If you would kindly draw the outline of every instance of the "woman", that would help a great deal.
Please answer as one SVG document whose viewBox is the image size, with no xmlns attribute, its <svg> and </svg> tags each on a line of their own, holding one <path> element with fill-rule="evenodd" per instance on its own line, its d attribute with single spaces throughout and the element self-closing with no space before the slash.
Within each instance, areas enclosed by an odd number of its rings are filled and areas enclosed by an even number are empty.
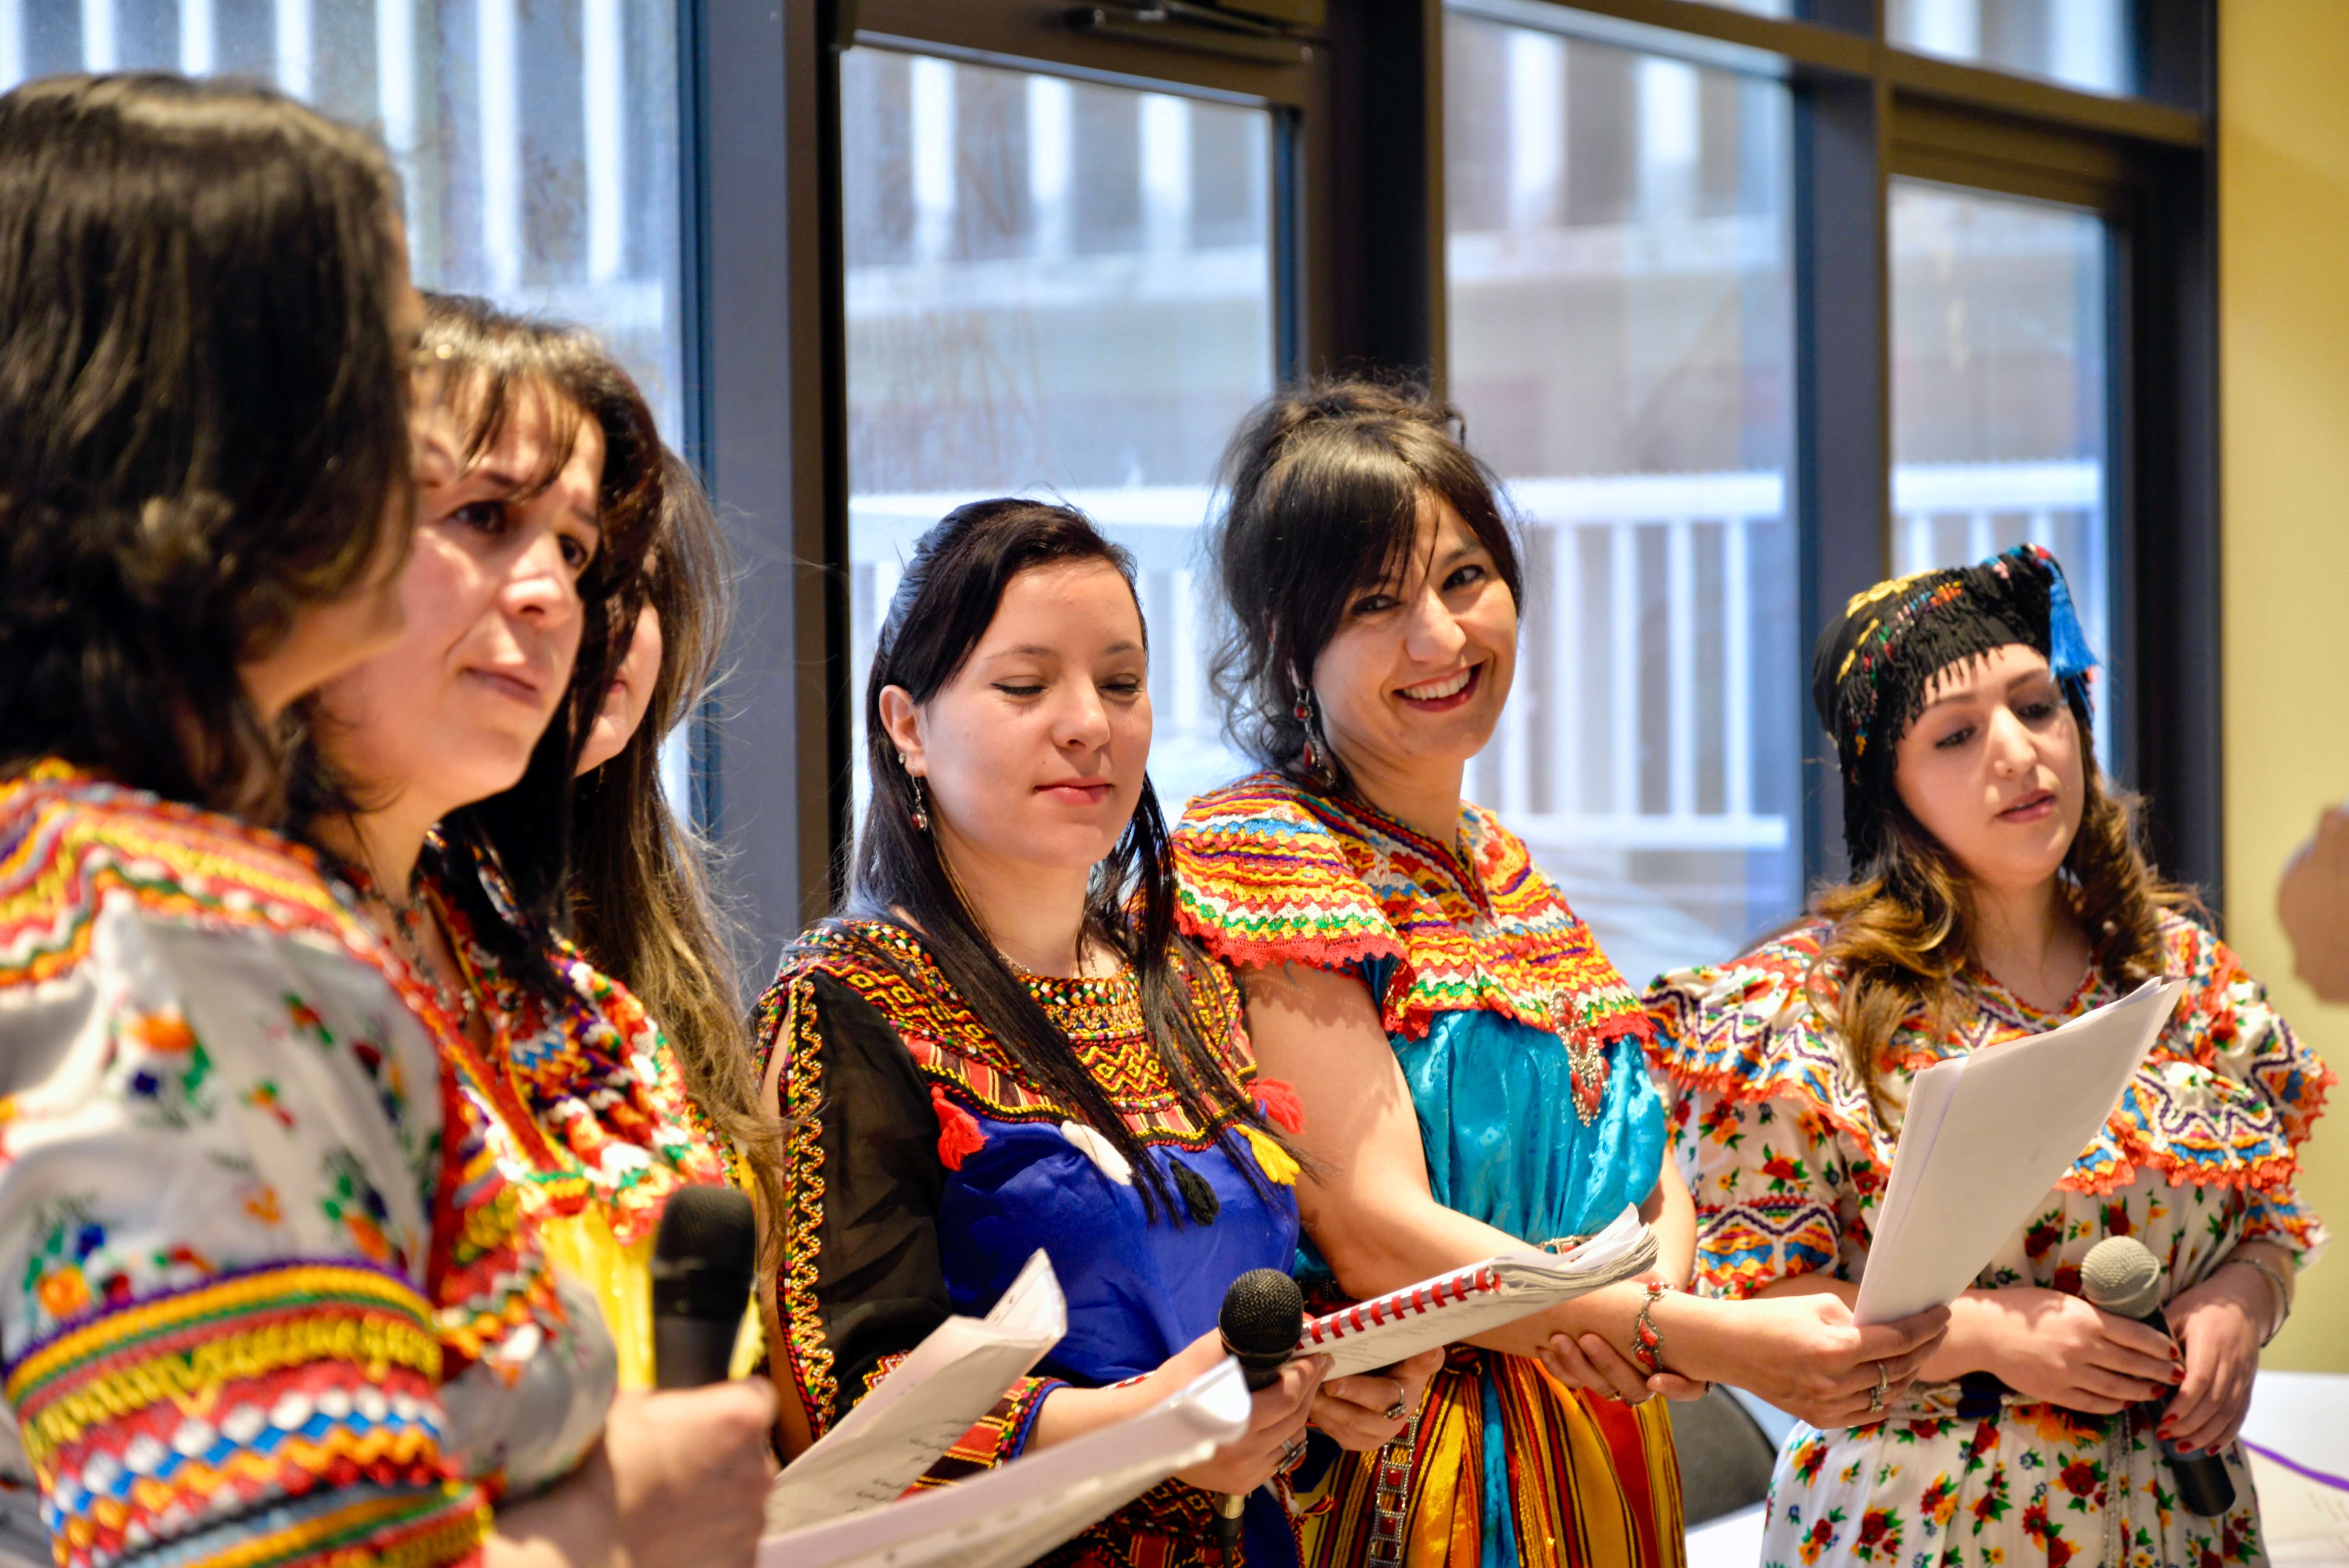
<svg viewBox="0 0 2349 1568">
<path fill-rule="evenodd" d="M 2099 1136 L 1953 1306 L 1948 1336 L 1888 1418 L 1835 1433 L 1797 1426 L 1781 1449 L 1766 1524 L 1771 1559 L 2150 1564 L 2264 1561 L 2252 1487 L 2235 1443 L 2260 1347 L 2283 1321 L 2296 1269 L 2314 1258 L 2325 1234 L 2292 1190 L 2297 1155 L 2333 1078 L 2271 1010 L 2260 987 L 2149 868 L 2134 841 L 2131 802 L 2106 790 L 2091 746 L 2090 659 L 2054 559 L 2027 546 L 1967 569 L 1925 573 L 1859 594 L 1817 645 L 1813 698 L 1838 748 L 1852 880 L 1820 894 L 1811 920 L 1727 965 L 1666 976 L 1649 998 L 1662 1028 L 1656 1058 L 1681 1091 L 1672 1121 L 1680 1164 L 1700 1198 L 1700 1288 L 1722 1297 L 1854 1299 L 1910 1082 L 1923 1068 L 2045 1029 L 2159 976 L 2187 983 L 2177 1010 Z M 2109 1235 L 2135 1235 L 2164 1264 L 2171 1339 L 2081 1300 L 2079 1267 L 2088 1249 Z M 2225 1454 L 2238 1501 L 2224 1517 L 2206 1520 L 2178 1507 L 2157 1440 L 2191 1453 Z"/>
<path fill-rule="evenodd" d="M 758 1534 L 771 1390 L 750 1386 L 646 1396 L 653 1377 L 647 1273 L 653 1230 L 665 1198 L 682 1182 L 723 1179 L 720 1156 L 693 1130 L 664 1042 L 635 1001 L 550 934 L 549 916 L 566 894 L 563 846 L 577 758 L 614 663 L 607 625 L 624 624 L 659 496 L 662 452 L 642 397 L 593 341 L 506 315 L 476 301 L 433 300 L 425 344 L 446 377 L 443 404 L 458 425 L 463 466 L 421 494 L 414 552 L 399 584 L 408 626 L 398 644 L 323 687 L 314 711 L 318 766 L 340 799 L 315 810 L 310 831 L 345 863 L 391 939 L 436 992 L 463 1091 L 459 1231 L 467 1248 L 443 1304 L 455 1362 L 500 1374 L 474 1381 L 507 1482 L 521 1490 L 566 1473 L 599 1430 L 612 1468 L 622 1543 L 636 1562 L 747 1563 Z"/>
<path fill-rule="evenodd" d="M 1640 1006 L 1518 839 L 1460 794 L 1464 762 L 1489 740 L 1511 684 L 1519 605 L 1518 562 L 1488 474 L 1452 436 L 1453 413 L 1409 389 L 1340 381 L 1273 400 L 1241 430 L 1228 459 L 1229 507 L 1214 541 L 1231 633 L 1217 670 L 1237 738 L 1268 770 L 1195 799 L 1174 838 L 1182 929 L 1241 970 L 1248 1028 L 1266 1069 L 1293 1082 L 1305 1116 L 1299 1202 L 1314 1268 L 1340 1295 L 1366 1298 L 1516 1247 L 1565 1243 L 1638 1205 L 1662 1245 L 1657 1278 L 1608 1288 L 1455 1346 L 1407 1435 L 1375 1459 L 1339 1461 L 1317 1485 L 1305 1534 L 1310 1562 L 1673 1563 L 1682 1555 L 1679 1483 L 1667 1419 L 1651 1393 L 1696 1394 L 1700 1380 L 1730 1379 L 1826 1422 L 1863 1415 L 1870 1389 L 1901 1383 L 1940 1331 L 1937 1315 L 1863 1330 L 1832 1300 L 1730 1308 L 1671 1292 L 1688 1272 L 1693 1231 L 1688 1193 L 1662 1158 L 1665 1128 L 1641 1059 L 1649 1027 Z"/>
<path fill-rule="evenodd" d="M 57 77 L 0 97 L 0 1362 L 8 1368 L 0 1432 L 0 1554 L 63 1564 L 472 1561 L 483 1553 L 489 1512 L 479 1486 L 448 1479 L 463 1438 L 444 1405 L 430 1289 L 439 1070 L 433 1038 L 403 1000 L 403 974 L 305 851 L 268 830 L 284 800 L 286 705 L 398 635 L 396 577 L 409 535 L 409 374 L 421 308 L 409 282 L 392 170 L 375 143 L 265 89 L 159 77 Z"/>
<path fill-rule="evenodd" d="M 759 1027 L 792 1131 L 779 1312 L 792 1384 L 784 1419 L 818 1437 L 947 1315 L 988 1308 L 1038 1247 L 1049 1253 L 1069 1304 L 1069 1335 L 932 1473 L 934 1482 L 1083 1436 L 1165 1398 L 1222 1359 L 1216 1318 L 1228 1285 L 1250 1268 L 1286 1267 L 1295 1246 L 1294 1164 L 1274 1127 L 1289 1110 L 1281 1088 L 1257 1078 L 1228 975 L 1174 934 L 1163 826 L 1144 770 L 1151 733 L 1147 645 L 1128 557 L 1073 511 L 1008 499 L 958 508 L 918 542 L 879 636 L 866 696 L 872 803 L 858 844 L 850 911 L 802 937 L 760 1006 Z M 1247 1435 L 1064 1546 L 1047 1562 L 1133 1567 L 1210 1563 L 1214 1493 L 1248 1493 L 1244 1560 L 1254 1568 L 1295 1561 L 1288 1523 L 1261 1486 L 1282 1467 L 1310 1416 L 1358 1445 L 1391 1437 L 1432 1362 L 1321 1387 L 1326 1357 L 1296 1360 L 1257 1396 Z"/>
<path fill-rule="evenodd" d="M 758 1177 L 771 1208 L 781 1200 L 769 1179 L 780 1158 L 775 1128 L 759 1109 L 759 1086 L 738 997 L 737 979 L 703 864 L 706 845 L 676 814 L 663 787 L 662 748 L 666 736 L 690 717 L 709 690 L 724 634 L 729 591 L 727 546 L 706 493 L 690 466 L 672 452 L 663 453 L 660 512 L 643 573 L 644 603 L 579 759 L 568 903 L 573 938 L 586 959 L 633 994 L 667 1034 L 690 1103 Z"/>
</svg>

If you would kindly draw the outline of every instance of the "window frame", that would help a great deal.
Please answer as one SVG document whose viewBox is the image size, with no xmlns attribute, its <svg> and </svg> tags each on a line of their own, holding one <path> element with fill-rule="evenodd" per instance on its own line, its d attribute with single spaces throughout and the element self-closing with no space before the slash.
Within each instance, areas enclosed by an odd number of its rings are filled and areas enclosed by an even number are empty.
<svg viewBox="0 0 2349 1568">
<path fill-rule="evenodd" d="M 1446 364 L 1443 83 L 1445 0 L 1339 0 L 1291 64 L 1074 29 L 1068 6 L 1041 0 L 787 0 L 774 7 L 682 0 L 688 297 L 688 436 L 732 530 L 742 563 L 730 686 L 697 737 L 697 819 L 725 848 L 750 979 L 842 891 L 849 818 L 846 401 L 838 56 L 854 42 L 1275 108 L 1277 362 L 1283 374 L 1361 364 L 1404 367 L 1442 384 Z M 1795 502 L 1806 627 L 1890 569 L 1889 180 L 1898 174 L 2092 207 L 2111 220 L 2109 457 L 2116 658 L 2130 671 L 2117 720 L 2123 776 L 2155 799 L 2147 828 L 2158 861 L 2218 907 L 2221 892 L 2213 0 L 2140 7 L 2135 97 L 2113 98 L 1907 51 L 1885 41 L 1881 0 L 1797 0 L 1795 16 L 1772 17 L 1694 0 L 1452 0 L 1452 9 L 1785 80 L 1794 95 Z M 1804 865 L 1814 880 L 1841 872 L 1840 795 L 1831 749 L 1815 734 L 1805 747 Z"/>
</svg>

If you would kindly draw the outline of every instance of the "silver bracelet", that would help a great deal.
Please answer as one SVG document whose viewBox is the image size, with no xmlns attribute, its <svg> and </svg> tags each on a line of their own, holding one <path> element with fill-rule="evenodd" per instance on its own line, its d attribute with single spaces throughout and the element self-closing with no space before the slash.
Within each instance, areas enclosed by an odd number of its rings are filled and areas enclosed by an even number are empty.
<svg viewBox="0 0 2349 1568">
<path fill-rule="evenodd" d="M 2274 1265 L 2255 1256 L 2240 1255 L 2230 1253 L 2221 1264 L 2236 1264 L 2251 1268 L 2259 1274 L 2274 1291 L 2277 1298 L 2277 1309 L 2274 1320 L 2261 1342 L 2261 1347 L 2265 1348 L 2281 1331 L 2289 1316 L 2292 1304 L 2292 1293 L 2288 1280 Z"/>
</svg>

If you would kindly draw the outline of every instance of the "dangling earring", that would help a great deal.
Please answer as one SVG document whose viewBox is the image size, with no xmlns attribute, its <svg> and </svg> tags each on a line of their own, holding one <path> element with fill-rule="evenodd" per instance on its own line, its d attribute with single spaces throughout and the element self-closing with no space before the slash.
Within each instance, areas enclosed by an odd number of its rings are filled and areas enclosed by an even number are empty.
<svg viewBox="0 0 2349 1568">
<path fill-rule="evenodd" d="M 1317 780 L 1326 780 L 1329 777 L 1324 757 L 1317 742 L 1318 725 L 1312 694 L 1309 687 L 1299 678 L 1292 665 L 1288 671 L 1297 696 L 1292 713 L 1303 733 L 1304 742 L 1300 763 L 1308 776 Z"/>
<path fill-rule="evenodd" d="M 914 796 L 914 808 L 911 814 L 911 822 L 917 831 L 926 831 L 930 826 L 920 777 L 912 775 L 908 771 L 907 776 Z M 901 770 L 906 768 L 906 757 L 901 750 L 896 756 Z"/>
</svg>

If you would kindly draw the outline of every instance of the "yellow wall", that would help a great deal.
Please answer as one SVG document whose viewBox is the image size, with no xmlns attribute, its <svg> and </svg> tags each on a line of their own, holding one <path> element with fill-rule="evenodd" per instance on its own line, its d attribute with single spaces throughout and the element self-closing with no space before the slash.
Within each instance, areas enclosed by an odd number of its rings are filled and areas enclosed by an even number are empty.
<svg viewBox="0 0 2349 1568">
<path fill-rule="evenodd" d="M 2349 796 L 2349 6 L 2337 0 L 2220 0 L 2220 168 L 2227 887 L 2228 936 L 2297 1028 L 2349 1079 L 2349 1007 L 2319 1004 L 2295 979 L 2273 905 L 2280 871 L 2325 804 Z M 2304 1278 L 2299 1307 L 2268 1365 L 2349 1371 L 2349 1243 Z M 2340 1230 L 2349 1233 L 2349 1087 L 2310 1145 L 2301 1191 Z"/>
</svg>

